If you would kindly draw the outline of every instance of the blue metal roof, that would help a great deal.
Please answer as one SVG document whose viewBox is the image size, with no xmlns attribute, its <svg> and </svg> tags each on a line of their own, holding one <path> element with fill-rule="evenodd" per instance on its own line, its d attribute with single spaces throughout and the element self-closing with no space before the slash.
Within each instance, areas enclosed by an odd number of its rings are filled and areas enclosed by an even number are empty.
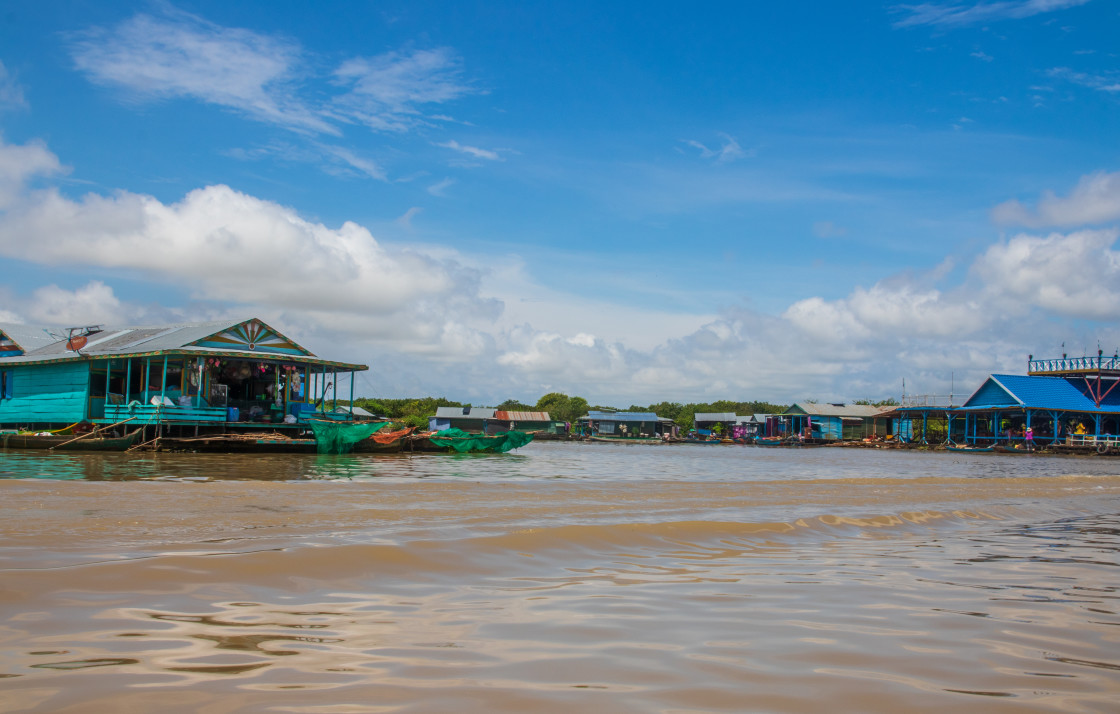
<svg viewBox="0 0 1120 714">
<path fill-rule="evenodd" d="M 1061 377 L 993 374 L 962 406 L 966 409 L 977 409 L 1007 407 L 1085 412 L 1115 411 L 1115 409 L 1098 409 L 1093 401 L 1069 380 Z"/>
<path fill-rule="evenodd" d="M 616 412 L 618 413 L 590 411 L 585 418 L 603 421 L 636 422 L 654 422 L 663 420 L 654 413 L 626 412 Z"/>
</svg>

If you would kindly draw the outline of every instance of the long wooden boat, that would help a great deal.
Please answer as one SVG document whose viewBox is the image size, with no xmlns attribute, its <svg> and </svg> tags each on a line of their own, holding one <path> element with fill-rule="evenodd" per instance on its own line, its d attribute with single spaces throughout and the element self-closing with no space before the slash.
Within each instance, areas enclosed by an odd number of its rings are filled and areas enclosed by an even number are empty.
<svg viewBox="0 0 1120 714">
<path fill-rule="evenodd" d="M 88 436 L 79 438 L 72 434 L 64 435 L 45 435 L 12 433 L 0 434 L 0 445 L 6 449 L 50 449 L 72 451 L 125 451 L 136 443 L 142 433 L 142 429 L 136 429 L 126 435 L 117 437 L 107 436 Z"/>
<path fill-rule="evenodd" d="M 993 447 L 982 447 L 960 446 L 945 446 L 946 450 L 956 452 L 979 453 L 987 453 L 992 452 L 996 449 Z"/>
<path fill-rule="evenodd" d="M 277 434 L 252 435 L 248 434 L 215 434 L 206 436 L 175 438 L 162 438 L 152 445 L 153 450 L 163 451 L 214 453 L 315 453 L 317 449 L 316 439 L 292 438 Z"/>
<path fill-rule="evenodd" d="M 754 441 L 754 445 L 759 446 L 782 446 L 784 443 L 784 439 L 780 437 L 756 437 Z"/>
<path fill-rule="evenodd" d="M 630 444 L 660 444 L 665 442 L 660 438 L 636 437 L 615 437 L 591 436 L 586 439 L 589 441 L 601 443 Z"/>
</svg>

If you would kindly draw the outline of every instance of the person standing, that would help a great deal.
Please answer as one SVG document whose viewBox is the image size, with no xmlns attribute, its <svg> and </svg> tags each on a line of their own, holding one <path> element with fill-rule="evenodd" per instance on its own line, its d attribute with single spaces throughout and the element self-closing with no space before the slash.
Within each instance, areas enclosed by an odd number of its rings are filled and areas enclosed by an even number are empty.
<svg viewBox="0 0 1120 714">
<path fill-rule="evenodd" d="M 1029 453 L 1033 451 L 1033 427 L 1028 426 L 1024 433 L 1024 439 L 1025 445 Z"/>
</svg>

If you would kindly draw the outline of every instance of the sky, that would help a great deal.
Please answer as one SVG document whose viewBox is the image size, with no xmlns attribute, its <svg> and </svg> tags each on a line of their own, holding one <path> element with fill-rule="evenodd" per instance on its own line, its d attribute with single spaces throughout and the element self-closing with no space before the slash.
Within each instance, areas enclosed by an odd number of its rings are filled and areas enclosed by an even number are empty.
<svg viewBox="0 0 1120 714">
<path fill-rule="evenodd" d="M 556 391 L 617 407 L 660 402 L 848 400 L 971 393 L 989 373 L 1024 373 L 1027 360 L 1120 350 L 1120 4 L 1112 0 L 967 0 L 747 3 L 425 1 L 270 2 L 51 0 L 0 7 L 0 323 L 141 325 L 258 317 L 322 357 L 370 365 L 354 384 L 359 396 L 433 396 L 490 406 Z"/>
</svg>

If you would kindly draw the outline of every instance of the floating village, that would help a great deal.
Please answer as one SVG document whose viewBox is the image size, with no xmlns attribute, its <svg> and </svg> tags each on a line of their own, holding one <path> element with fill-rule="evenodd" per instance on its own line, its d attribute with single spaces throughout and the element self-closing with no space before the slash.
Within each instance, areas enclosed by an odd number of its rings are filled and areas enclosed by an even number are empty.
<svg viewBox="0 0 1120 714">
<path fill-rule="evenodd" d="M 322 359 L 258 319 L 235 321 L 120 328 L 93 326 L 58 328 L 0 323 L 0 444 L 5 449 L 214 452 L 377 453 L 441 451 L 503 453 L 523 446 L 535 439 L 630 444 L 748 445 L 762 447 L 844 447 L 941 449 L 967 452 L 1120 454 L 1120 355 L 1028 359 L 1026 375 L 992 374 L 966 398 L 910 396 L 891 406 L 802 402 L 774 414 L 694 413 L 693 428 L 684 433 L 676 422 L 653 413 L 590 411 L 575 423 L 553 420 L 547 412 L 439 406 L 425 430 L 398 425 L 354 406 L 354 376 L 368 366 Z"/>
</svg>

